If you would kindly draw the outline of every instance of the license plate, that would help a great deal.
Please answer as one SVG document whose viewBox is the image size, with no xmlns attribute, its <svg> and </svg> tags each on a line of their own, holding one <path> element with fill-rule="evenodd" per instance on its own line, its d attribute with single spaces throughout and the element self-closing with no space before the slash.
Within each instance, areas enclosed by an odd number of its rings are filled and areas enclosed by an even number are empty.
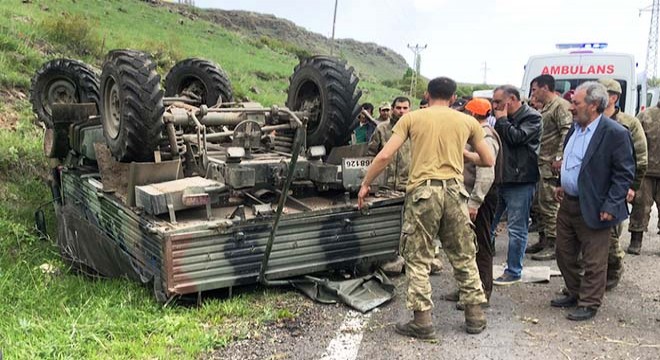
<svg viewBox="0 0 660 360">
<path fill-rule="evenodd" d="M 371 163 L 373 158 L 369 157 L 364 157 L 366 158 L 344 158 L 343 161 L 343 168 L 346 169 L 367 168 Z"/>
</svg>

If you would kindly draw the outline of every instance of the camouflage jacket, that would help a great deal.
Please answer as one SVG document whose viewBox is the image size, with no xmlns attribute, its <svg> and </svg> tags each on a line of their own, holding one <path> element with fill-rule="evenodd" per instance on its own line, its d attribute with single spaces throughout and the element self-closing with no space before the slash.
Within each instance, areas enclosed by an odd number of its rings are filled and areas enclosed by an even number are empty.
<svg viewBox="0 0 660 360">
<path fill-rule="evenodd" d="M 564 140 L 573 122 L 573 117 L 569 110 L 570 104 L 563 98 L 558 96 L 543 107 L 541 111 L 542 119 L 542 134 L 538 160 L 542 178 L 553 177 L 552 173 L 547 174 L 542 170 L 547 167 L 543 165 L 550 165 L 558 157 L 562 157 Z"/>
<path fill-rule="evenodd" d="M 646 137 L 648 148 L 648 166 L 646 176 L 656 177 L 660 177 L 660 107 L 656 106 L 653 106 L 637 115 L 640 121 Z"/>
<path fill-rule="evenodd" d="M 633 145 L 636 165 L 635 178 L 631 187 L 636 192 L 639 188 L 647 170 L 648 163 L 647 150 L 647 140 L 640 122 L 637 118 L 619 111 L 618 108 L 611 117 L 630 131 Z"/>
<path fill-rule="evenodd" d="M 387 186 L 399 191 L 404 191 L 408 181 L 408 173 L 411 160 L 410 146 L 410 142 L 408 139 L 397 152 L 387 168 Z M 372 136 L 368 146 L 368 154 L 374 156 L 382 149 L 387 141 L 391 138 L 393 125 L 391 120 L 389 121 L 381 122 L 376 128 Z"/>
<path fill-rule="evenodd" d="M 468 207 L 478 209 L 482 204 L 486 196 L 490 191 L 495 180 L 495 172 L 497 165 L 490 167 L 479 167 L 471 163 L 465 163 L 463 173 L 465 189 L 470 193 L 468 200 Z M 485 134 L 485 141 L 492 147 L 495 158 L 498 159 L 498 155 L 501 147 L 501 141 L 498 134 L 491 126 L 487 124 L 482 124 Z M 466 144 L 466 150 L 473 152 L 471 145 Z"/>
</svg>

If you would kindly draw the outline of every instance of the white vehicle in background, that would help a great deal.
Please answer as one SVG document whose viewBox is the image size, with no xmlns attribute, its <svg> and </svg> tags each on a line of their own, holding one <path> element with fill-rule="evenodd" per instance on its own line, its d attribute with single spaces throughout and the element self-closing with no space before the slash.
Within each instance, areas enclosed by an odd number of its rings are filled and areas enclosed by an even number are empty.
<svg viewBox="0 0 660 360">
<path fill-rule="evenodd" d="M 649 107 L 656 106 L 660 100 L 660 88 L 658 87 L 653 87 L 655 88 L 650 88 L 647 90 L 646 105 L 647 109 Z"/>
<path fill-rule="evenodd" d="M 526 64 L 521 89 L 521 95 L 527 98 L 531 96 L 531 81 L 536 77 L 542 74 L 552 75 L 555 79 L 555 90 L 564 95 L 574 89 L 580 84 L 587 81 L 596 80 L 602 77 L 612 78 L 618 81 L 621 85 L 623 92 L 619 100 L 618 106 L 626 113 L 634 115 L 645 108 L 647 103 L 646 78 L 643 73 L 637 74 L 637 64 L 632 54 L 609 52 L 603 50 L 607 47 L 607 43 L 578 43 L 576 44 L 556 44 L 560 52 L 549 54 L 531 56 Z"/>
<path fill-rule="evenodd" d="M 477 90 L 473 91 L 472 96 L 474 98 L 483 98 L 492 99 L 494 90 L 492 89 L 487 89 L 485 90 Z"/>
</svg>

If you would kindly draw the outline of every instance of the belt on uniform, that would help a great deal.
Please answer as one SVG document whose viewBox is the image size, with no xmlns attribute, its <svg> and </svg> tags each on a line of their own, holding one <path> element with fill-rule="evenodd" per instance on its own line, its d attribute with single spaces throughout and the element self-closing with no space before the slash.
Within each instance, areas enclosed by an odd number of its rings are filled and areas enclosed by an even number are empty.
<svg viewBox="0 0 660 360">
<path fill-rule="evenodd" d="M 570 195 L 566 193 L 564 193 L 564 198 L 566 198 L 568 200 L 573 201 L 577 201 L 575 202 L 579 201 L 579 197 L 577 196 Z"/>
<path fill-rule="evenodd" d="M 429 186 L 441 186 L 446 187 L 448 183 L 449 184 L 458 184 L 458 180 L 454 178 L 450 178 L 452 179 L 446 179 L 442 180 L 438 179 L 430 179 L 426 180 L 426 185 Z"/>
</svg>

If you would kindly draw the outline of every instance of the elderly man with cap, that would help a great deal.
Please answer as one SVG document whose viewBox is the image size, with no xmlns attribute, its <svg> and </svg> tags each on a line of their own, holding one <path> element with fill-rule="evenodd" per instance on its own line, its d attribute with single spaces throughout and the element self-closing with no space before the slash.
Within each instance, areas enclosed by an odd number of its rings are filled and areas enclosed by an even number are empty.
<svg viewBox="0 0 660 360">
<path fill-rule="evenodd" d="M 486 141 L 493 152 L 496 162 L 494 167 L 479 167 L 471 163 L 465 163 L 463 172 L 464 184 L 469 196 L 467 203 L 470 219 L 475 225 L 474 230 L 477 242 L 476 261 L 483 289 L 488 303 L 492 292 L 493 282 L 493 265 L 494 245 L 490 236 L 491 225 L 497 203 L 497 185 L 501 180 L 501 155 L 500 151 L 501 145 L 501 140 L 495 129 L 488 124 L 488 118 L 491 112 L 491 105 L 489 100 L 482 98 L 473 98 L 464 105 L 464 111 L 475 118 L 483 128 Z M 457 308 L 463 310 L 464 304 L 459 301 L 458 290 L 445 296 L 445 300 L 458 301 Z M 465 152 L 474 153 L 473 147 L 466 143 Z"/>
<path fill-rule="evenodd" d="M 647 169 L 648 164 L 647 149 L 647 143 L 643 128 L 639 120 L 633 116 L 623 113 L 616 105 L 619 100 L 622 93 L 622 89 L 619 82 L 610 78 L 602 78 L 597 81 L 606 87 L 609 97 L 608 106 L 602 114 L 616 121 L 627 129 L 631 133 L 636 168 L 635 177 L 627 196 L 626 201 L 630 203 L 634 200 L 636 191 L 640 189 L 642 181 Z M 619 243 L 619 239 L 623 228 L 622 224 L 618 224 L 617 226 L 613 227 L 610 236 L 610 246 L 608 256 L 607 282 L 606 289 L 609 290 L 617 286 L 623 272 L 623 260 L 624 254 Z M 631 240 L 630 245 L 627 251 L 632 254 L 639 254 L 639 249 L 641 248 L 642 234 L 634 231 L 631 235 Z"/>
</svg>

